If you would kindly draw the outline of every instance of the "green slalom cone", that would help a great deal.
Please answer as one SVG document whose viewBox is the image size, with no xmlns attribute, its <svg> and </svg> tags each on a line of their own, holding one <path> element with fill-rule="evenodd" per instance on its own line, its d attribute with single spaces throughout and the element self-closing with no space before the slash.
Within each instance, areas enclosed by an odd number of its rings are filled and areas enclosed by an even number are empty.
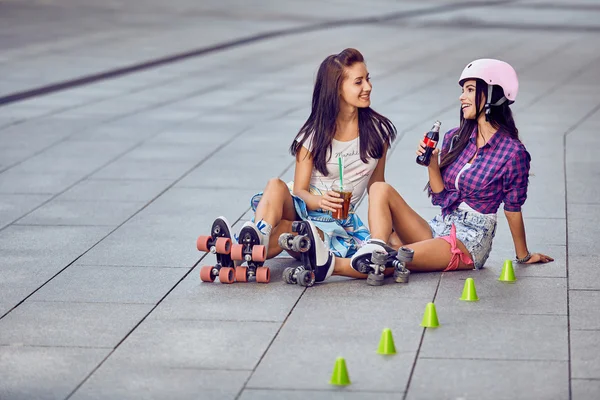
<svg viewBox="0 0 600 400">
<path fill-rule="evenodd" d="M 516 279 L 513 267 L 512 262 L 511 260 L 506 260 L 504 263 L 501 274 L 498 280 L 503 282 L 507 282 L 512 283 L 516 281 L 518 279 Z"/>
<path fill-rule="evenodd" d="M 476 290 L 473 278 L 467 278 L 465 282 L 464 288 L 460 300 L 465 301 L 471 302 L 478 301 L 479 299 Z"/>
<path fill-rule="evenodd" d="M 439 327 L 439 323 L 436 310 L 434 303 L 429 302 L 426 307 L 421 325 L 423 327 L 430 328 L 434 328 Z"/>
<path fill-rule="evenodd" d="M 351 383 L 349 377 L 346 366 L 345 359 L 342 357 L 338 357 L 336 360 L 331 378 L 329 383 L 332 385 L 343 386 L 349 385 Z"/>
<path fill-rule="evenodd" d="M 396 354 L 396 351 L 394 341 L 391 330 L 389 328 L 385 328 L 382 333 L 377 352 L 378 354 L 387 355 L 391 355 Z"/>
</svg>

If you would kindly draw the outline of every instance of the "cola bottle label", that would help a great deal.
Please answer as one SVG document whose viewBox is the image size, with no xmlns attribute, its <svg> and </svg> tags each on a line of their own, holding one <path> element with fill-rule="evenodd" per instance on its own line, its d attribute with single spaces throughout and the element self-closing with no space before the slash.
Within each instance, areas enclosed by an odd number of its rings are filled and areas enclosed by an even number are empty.
<svg viewBox="0 0 600 400">
<path fill-rule="evenodd" d="M 437 143 L 438 142 L 430 139 L 431 138 L 425 137 L 424 140 L 425 145 L 433 149 L 436 147 Z"/>
</svg>

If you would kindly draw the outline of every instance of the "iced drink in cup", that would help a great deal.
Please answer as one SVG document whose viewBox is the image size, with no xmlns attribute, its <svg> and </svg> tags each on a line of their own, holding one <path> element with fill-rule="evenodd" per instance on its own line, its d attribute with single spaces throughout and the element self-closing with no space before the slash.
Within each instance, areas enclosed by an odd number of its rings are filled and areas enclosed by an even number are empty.
<svg viewBox="0 0 600 400">
<path fill-rule="evenodd" d="M 339 220 L 346 220 L 348 217 L 352 195 L 353 189 L 353 185 L 349 182 L 344 182 L 342 187 L 340 186 L 340 182 L 336 181 L 331 185 L 331 190 L 340 194 L 340 198 L 343 199 L 342 208 L 337 208 L 336 211 L 332 212 L 332 218 Z"/>
</svg>

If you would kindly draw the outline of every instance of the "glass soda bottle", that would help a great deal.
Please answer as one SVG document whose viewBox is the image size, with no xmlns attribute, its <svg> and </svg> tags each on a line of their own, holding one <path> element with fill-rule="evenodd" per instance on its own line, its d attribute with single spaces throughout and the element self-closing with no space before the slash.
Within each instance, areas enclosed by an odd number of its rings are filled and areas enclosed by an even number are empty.
<svg viewBox="0 0 600 400">
<path fill-rule="evenodd" d="M 430 131 L 426 135 L 424 139 L 425 145 L 426 145 L 424 153 L 416 158 L 416 162 L 421 165 L 426 166 L 430 165 L 430 159 L 433 151 L 436 147 L 439 140 L 439 132 L 441 125 L 441 121 L 436 121 Z"/>
</svg>

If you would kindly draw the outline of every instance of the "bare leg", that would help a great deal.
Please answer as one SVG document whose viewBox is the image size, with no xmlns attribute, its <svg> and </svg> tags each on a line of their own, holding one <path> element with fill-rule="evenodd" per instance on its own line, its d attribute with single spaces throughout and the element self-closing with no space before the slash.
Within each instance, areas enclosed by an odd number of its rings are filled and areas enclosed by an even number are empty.
<svg viewBox="0 0 600 400">
<path fill-rule="evenodd" d="M 403 246 L 403 244 L 396 232 L 392 232 L 392 233 L 387 241 L 387 244 L 391 247 L 397 249 Z"/>
<path fill-rule="evenodd" d="M 280 254 L 282 250 L 278 243 L 279 236 L 283 233 L 292 233 L 291 226 L 293 221 L 299 219 L 295 210 L 293 199 L 286 184 L 278 178 L 271 178 L 268 182 L 263 192 L 263 195 L 256 209 L 254 220 L 257 222 L 263 220 L 273 227 L 270 233 L 267 260 Z"/>
<path fill-rule="evenodd" d="M 413 243 L 432 238 L 432 234 L 428 223 L 412 209 L 392 186 L 384 182 L 377 182 L 372 184 L 369 190 L 369 201 L 368 216 L 369 226 L 371 230 L 371 237 L 385 241 L 389 240 L 393 229 L 402 243 Z"/>
<path fill-rule="evenodd" d="M 268 182 L 263 192 L 263 195 L 257 207 L 255 214 L 255 221 L 263 220 L 274 227 L 279 224 L 282 219 L 290 221 L 298 220 L 299 218 L 296 213 L 292 197 L 286 184 L 278 178 L 271 178 Z"/>
<path fill-rule="evenodd" d="M 448 266 L 452 256 L 450 244 L 441 238 L 436 238 L 406 245 L 406 247 L 413 249 L 414 253 L 413 261 L 407 264 L 407 268 L 411 271 L 418 272 L 424 272 L 441 271 L 445 270 Z M 461 261 L 458 266 L 458 270 L 465 270 L 474 269 L 473 265 L 466 265 Z M 463 253 L 468 254 L 466 247 L 457 239 L 457 246 Z"/>
<path fill-rule="evenodd" d="M 366 279 L 368 274 L 363 274 L 355 270 L 351 267 L 349 258 L 342 258 L 336 257 L 334 268 L 332 275 L 338 275 L 343 276 L 360 279 Z M 386 268 L 384 272 L 385 277 L 393 274 L 394 268 Z"/>
</svg>

